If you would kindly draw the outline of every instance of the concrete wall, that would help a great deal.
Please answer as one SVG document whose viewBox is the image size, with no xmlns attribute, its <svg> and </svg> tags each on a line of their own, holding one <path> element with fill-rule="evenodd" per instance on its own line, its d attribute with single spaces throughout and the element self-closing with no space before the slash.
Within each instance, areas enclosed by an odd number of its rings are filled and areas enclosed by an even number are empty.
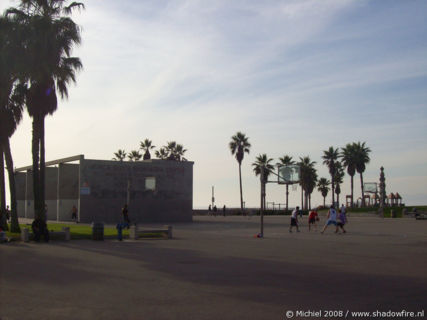
<svg viewBox="0 0 427 320">
<path fill-rule="evenodd" d="M 25 217 L 28 218 L 34 218 L 34 204 L 33 183 L 33 177 L 32 172 L 28 171 L 27 170 L 26 177 L 26 189 L 25 193 L 26 197 L 25 210 Z"/>
<path fill-rule="evenodd" d="M 57 194 L 58 168 L 54 167 L 47 167 L 45 171 L 45 202 L 47 209 L 46 215 L 48 220 L 57 220 Z"/>
<path fill-rule="evenodd" d="M 46 182 L 45 195 L 45 202 L 47 206 L 47 220 L 71 221 L 71 212 L 73 204 L 78 206 L 79 176 L 79 165 L 75 164 L 60 164 L 59 167 L 47 167 L 45 173 Z M 18 217 L 34 218 L 34 213 L 33 176 L 31 171 L 26 172 L 15 172 L 17 192 Z M 58 182 L 58 174 L 59 176 L 59 185 Z"/>
<path fill-rule="evenodd" d="M 16 190 L 17 200 L 17 211 L 18 217 L 25 217 L 25 206 L 26 200 L 25 202 L 26 181 L 26 173 L 24 172 L 16 172 L 15 175 Z"/>
<path fill-rule="evenodd" d="M 59 199 L 57 204 L 59 212 L 58 221 L 72 221 L 71 216 L 73 204 L 78 208 L 79 179 L 79 164 L 59 164 Z"/>
<path fill-rule="evenodd" d="M 102 221 L 108 223 L 116 223 L 121 221 L 121 209 L 127 201 L 129 185 L 129 215 L 132 222 L 162 222 L 166 223 L 175 222 L 192 222 L 193 169 L 193 162 L 180 162 L 154 159 L 146 161 L 132 162 L 103 161 L 99 160 L 82 160 L 81 167 L 80 221 L 85 222 Z M 154 191 L 146 189 L 146 177 L 156 177 L 156 187 Z"/>
</svg>

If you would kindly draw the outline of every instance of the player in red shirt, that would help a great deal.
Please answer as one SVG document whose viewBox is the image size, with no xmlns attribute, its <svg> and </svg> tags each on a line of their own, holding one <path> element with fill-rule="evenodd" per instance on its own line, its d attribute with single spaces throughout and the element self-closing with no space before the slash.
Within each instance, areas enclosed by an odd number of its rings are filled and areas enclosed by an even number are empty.
<svg viewBox="0 0 427 320">
<path fill-rule="evenodd" d="M 310 232 L 311 228 L 312 223 L 315 227 L 317 232 L 317 226 L 316 221 L 320 220 L 319 219 L 317 211 L 314 208 L 309 214 L 308 221 L 309 230 Z"/>
</svg>

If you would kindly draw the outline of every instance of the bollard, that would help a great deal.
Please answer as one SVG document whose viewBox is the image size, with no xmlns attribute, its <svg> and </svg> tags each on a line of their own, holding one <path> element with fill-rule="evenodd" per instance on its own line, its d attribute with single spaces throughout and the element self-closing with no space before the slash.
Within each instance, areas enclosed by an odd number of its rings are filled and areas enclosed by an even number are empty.
<svg viewBox="0 0 427 320">
<path fill-rule="evenodd" d="M 130 225 L 129 234 L 129 238 L 133 240 L 137 240 L 138 238 L 138 234 L 137 225 L 132 225 L 131 227 Z"/>
<path fill-rule="evenodd" d="M 29 229 L 27 228 L 23 228 L 21 232 L 21 240 L 24 242 L 29 242 Z"/>
<path fill-rule="evenodd" d="M 172 226 L 168 225 L 164 226 L 167 227 L 168 231 L 168 239 L 172 239 Z"/>
<path fill-rule="evenodd" d="M 99 222 L 95 223 L 94 221 L 92 224 L 92 239 L 95 240 L 104 240 L 104 224 Z"/>
<path fill-rule="evenodd" d="M 70 233 L 70 228 L 68 227 L 62 227 L 62 231 L 65 232 L 65 241 L 70 241 L 71 238 Z"/>
</svg>

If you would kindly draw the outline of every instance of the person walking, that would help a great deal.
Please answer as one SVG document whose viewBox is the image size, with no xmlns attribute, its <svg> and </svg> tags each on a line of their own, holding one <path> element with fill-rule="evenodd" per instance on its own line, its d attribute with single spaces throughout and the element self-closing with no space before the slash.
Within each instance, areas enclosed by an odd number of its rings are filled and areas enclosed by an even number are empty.
<svg viewBox="0 0 427 320">
<path fill-rule="evenodd" d="M 126 203 L 122 209 L 122 212 L 123 218 L 126 224 L 127 224 L 127 228 L 129 229 L 130 221 L 128 213 L 128 206 Z"/>
<path fill-rule="evenodd" d="M 292 228 L 295 226 L 297 230 L 297 232 L 300 232 L 298 225 L 298 216 L 299 208 L 298 206 L 292 211 L 291 216 L 291 222 L 289 230 L 290 233 L 292 233 Z"/>
<path fill-rule="evenodd" d="M 223 216 L 226 217 L 226 207 L 224 204 L 223 209 Z"/>
<path fill-rule="evenodd" d="M 328 218 L 324 226 L 322 232 L 321 230 L 321 234 L 323 234 L 327 227 L 328 226 L 333 224 L 333 225 L 337 226 L 337 215 L 336 210 L 335 210 L 333 205 L 331 205 L 329 210 L 328 213 L 327 218 Z"/>
</svg>

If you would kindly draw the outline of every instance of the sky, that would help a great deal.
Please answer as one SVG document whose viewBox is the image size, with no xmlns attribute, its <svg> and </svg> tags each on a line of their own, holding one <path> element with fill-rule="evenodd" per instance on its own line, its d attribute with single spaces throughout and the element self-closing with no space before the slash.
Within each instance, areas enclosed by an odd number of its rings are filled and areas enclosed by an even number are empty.
<svg viewBox="0 0 427 320">
<path fill-rule="evenodd" d="M 289 155 L 296 160 L 307 155 L 315 162 L 319 177 L 330 178 L 327 167 L 322 164 L 322 153 L 331 146 L 339 148 L 356 141 L 365 142 L 372 151 L 364 176 L 365 182 L 378 182 L 381 165 L 385 168 L 386 192 L 399 192 L 407 205 L 427 204 L 427 2 L 414 0 L 401 1 L 335 0 L 262 1 L 224 0 L 203 1 L 193 0 L 172 1 L 160 0 L 143 1 L 85 0 L 86 10 L 74 13 L 73 18 L 82 28 L 82 44 L 72 52 L 81 59 L 85 68 L 77 75 L 77 84 L 69 87 L 69 99 L 60 101 L 56 113 L 46 119 L 46 161 L 81 154 L 90 159 L 111 159 L 118 149 L 137 150 L 141 141 L 148 137 L 158 149 L 172 139 L 185 146 L 187 160 L 194 161 L 193 208 L 205 208 L 210 204 L 213 185 L 217 206 L 238 207 L 240 203 L 238 165 L 228 146 L 232 136 L 239 130 L 247 135 L 252 146 L 249 154 L 245 154 L 242 166 L 243 193 L 246 206 L 260 206 L 260 179 L 254 175 L 252 165 L 257 155 L 265 153 L 277 163 L 280 156 Z M 10 142 L 16 167 L 31 165 L 31 121 L 27 114 Z M 285 187 L 271 182 L 267 187 L 267 202 L 285 203 Z M 295 191 L 290 191 L 289 206 L 300 205 L 300 187 Z M 346 174 L 340 198 L 350 193 L 350 177 Z M 0 10 L 16 5 L 18 1 L 0 0 Z M 313 206 L 324 201 L 316 190 L 311 197 Z M 359 176 L 355 176 L 355 197 L 361 195 Z"/>
</svg>

